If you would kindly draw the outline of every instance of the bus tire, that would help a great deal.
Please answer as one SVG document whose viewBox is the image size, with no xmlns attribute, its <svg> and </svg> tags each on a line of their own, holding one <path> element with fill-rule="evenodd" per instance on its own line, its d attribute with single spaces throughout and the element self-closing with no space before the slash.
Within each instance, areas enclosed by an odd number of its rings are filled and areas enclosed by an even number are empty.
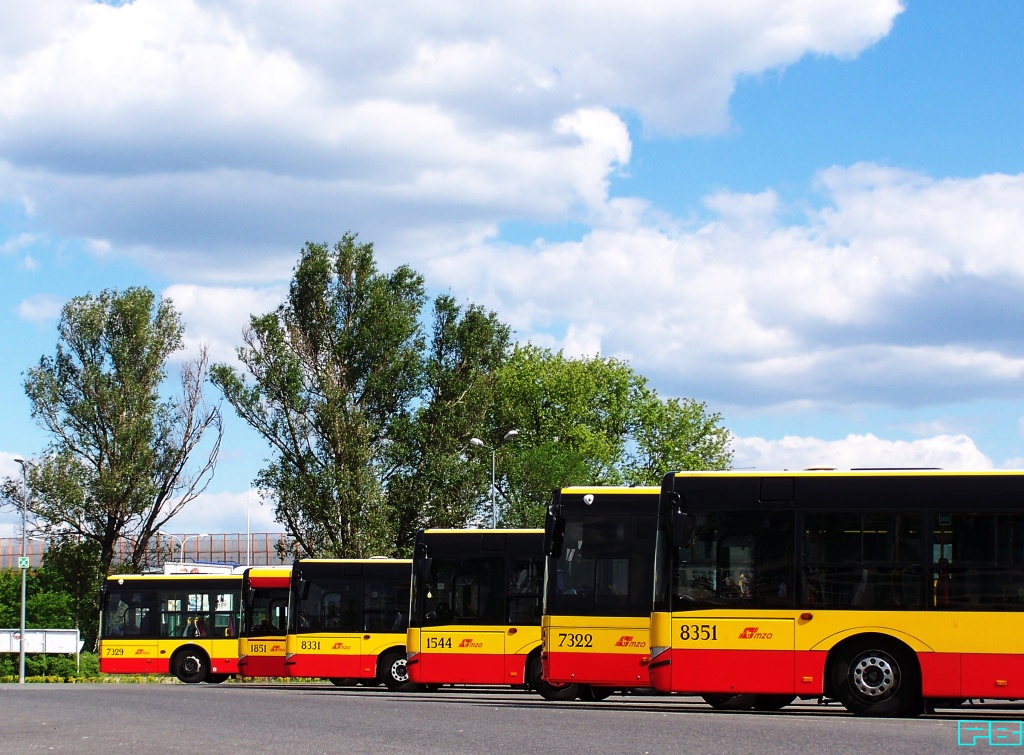
<svg viewBox="0 0 1024 755">
<path fill-rule="evenodd" d="M 756 695 L 749 694 L 707 693 L 700 696 L 704 701 L 713 708 L 717 710 L 748 710 L 754 707 Z"/>
<path fill-rule="evenodd" d="M 193 646 L 180 649 L 173 657 L 171 667 L 174 674 L 182 682 L 188 684 L 200 683 L 208 678 L 210 667 L 210 662 L 208 657 L 202 649 Z"/>
<path fill-rule="evenodd" d="M 545 681 L 542 676 L 542 666 L 539 652 L 534 652 L 527 661 L 529 685 L 545 700 L 556 701 L 573 700 L 579 695 L 579 685 L 570 683 L 564 684 L 556 684 Z"/>
<path fill-rule="evenodd" d="M 899 717 L 918 714 L 923 710 L 920 673 L 916 657 L 908 647 L 889 638 L 877 636 L 866 636 L 855 639 L 840 647 L 831 668 L 832 687 L 836 698 L 853 714 L 864 716 Z"/>
<path fill-rule="evenodd" d="M 752 706 L 753 710 L 765 712 L 772 712 L 780 710 L 790 704 L 795 700 L 795 695 L 779 694 L 755 694 Z"/>
<path fill-rule="evenodd" d="M 413 691 L 416 685 L 410 682 L 407 666 L 407 657 L 404 650 L 396 649 L 385 652 L 380 658 L 379 665 L 379 676 L 390 691 Z"/>
<path fill-rule="evenodd" d="M 939 709 L 948 709 L 961 707 L 966 702 L 966 698 L 926 698 L 924 706 L 924 713 L 934 714 Z"/>
<path fill-rule="evenodd" d="M 229 678 L 230 674 L 208 674 L 206 681 L 209 684 L 219 684 L 225 682 Z"/>
<path fill-rule="evenodd" d="M 601 686 L 587 685 L 580 684 L 578 692 L 578 699 L 585 702 L 598 702 L 607 699 L 614 692 L 614 688 Z"/>
</svg>

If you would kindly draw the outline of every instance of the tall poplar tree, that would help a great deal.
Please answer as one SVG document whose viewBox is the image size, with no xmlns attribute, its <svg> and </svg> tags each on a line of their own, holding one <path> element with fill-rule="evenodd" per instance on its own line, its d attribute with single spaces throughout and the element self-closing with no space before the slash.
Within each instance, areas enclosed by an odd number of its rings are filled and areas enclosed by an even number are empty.
<svg viewBox="0 0 1024 755">
<path fill-rule="evenodd" d="M 416 528 L 441 523 L 457 526 L 465 523 L 476 496 L 464 492 L 474 468 L 458 464 L 462 447 L 482 421 L 490 404 L 494 373 L 507 347 L 508 331 L 493 315 L 473 305 L 463 311 L 448 295 L 436 298 L 433 308 L 433 330 L 429 337 L 422 320 L 427 300 L 423 278 L 406 265 L 384 274 L 377 270 L 372 244 L 358 242 L 355 234 L 347 234 L 333 246 L 308 242 L 301 251 L 286 301 L 272 313 L 252 317 L 237 355 L 249 376 L 227 364 L 214 365 L 211 376 L 239 415 L 269 442 L 272 454 L 254 482 L 274 500 L 276 516 L 307 556 L 354 557 L 406 553 Z"/>
<path fill-rule="evenodd" d="M 133 542 L 127 565 L 135 572 L 142 566 L 149 541 L 176 513 L 205 490 L 213 474 L 222 434 L 220 407 L 207 404 L 203 392 L 207 371 L 206 351 L 182 366 L 180 394 L 168 399 L 162 395 L 169 357 L 183 347 L 183 325 L 173 303 L 140 286 L 120 292 L 109 290 L 72 299 L 62 309 L 55 356 L 44 356 L 37 366 L 28 370 L 24 384 L 33 419 L 52 437 L 39 459 L 25 465 L 29 492 L 27 507 L 39 529 L 53 537 L 81 537 L 99 548 L 99 569 L 108 574 L 115 556 L 115 545 L 121 537 Z M 26 506 L 19 481 L 7 479 L 3 489 L 6 502 Z"/>
</svg>

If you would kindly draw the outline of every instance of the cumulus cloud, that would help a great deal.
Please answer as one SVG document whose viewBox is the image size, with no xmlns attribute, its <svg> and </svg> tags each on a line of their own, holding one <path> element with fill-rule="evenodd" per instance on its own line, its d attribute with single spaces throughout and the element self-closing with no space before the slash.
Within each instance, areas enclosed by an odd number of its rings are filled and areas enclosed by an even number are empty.
<svg viewBox="0 0 1024 755">
<path fill-rule="evenodd" d="M 953 470 L 984 470 L 993 468 L 993 462 L 981 452 L 970 437 L 963 435 L 941 435 L 909 441 L 897 441 L 881 439 L 871 434 L 849 436 L 838 440 L 825 440 L 813 437 L 786 436 L 778 440 L 771 440 L 758 437 L 733 437 L 734 468 L 766 470 L 798 470 L 813 466 L 833 467 L 839 469 L 866 468 L 937 468 Z"/>
<path fill-rule="evenodd" d="M 38 324 L 59 319 L 64 302 L 57 297 L 47 294 L 37 294 L 22 300 L 18 306 L 18 315 L 21 319 Z"/>
<path fill-rule="evenodd" d="M 64 235 L 104 242 L 158 270 L 209 282 L 271 281 L 302 241 L 332 239 L 353 228 L 415 261 L 440 238 L 456 244 L 490 233 L 506 219 L 558 220 L 605 213 L 608 176 L 630 159 L 629 139 L 621 113 L 636 113 L 647 130 L 669 134 L 717 132 L 728 126 L 727 103 L 738 78 L 784 67 L 808 54 L 852 56 L 888 32 L 902 5 L 896 0 L 800 0 L 780 6 L 775 0 L 751 0 L 739 8 L 712 0 L 685 3 L 651 0 L 639 6 L 610 1 L 552 4 L 521 2 L 483 7 L 460 0 L 442 4 L 300 3 L 174 0 L 139 0 L 125 5 L 63 0 L 51 4 L 7 3 L 0 13 L 0 198 L 17 202 Z"/>
<path fill-rule="evenodd" d="M 256 491 L 237 493 L 228 492 L 203 494 L 190 503 L 174 518 L 165 526 L 165 530 L 175 533 L 245 533 L 247 520 L 250 533 L 274 533 L 283 531 L 282 526 L 274 521 L 272 505 L 264 503 Z"/>
<path fill-rule="evenodd" d="M 1020 398 L 1024 382 L 1024 348 L 1019 337 L 1024 321 L 1019 302 L 1024 290 L 1024 175 L 994 175 L 946 180 L 866 164 L 826 170 L 817 182 L 823 193 L 821 206 L 782 209 L 774 194 L 719 194 L 707 200 L 713 216 L 689 228 L 657 223 L 652 213 L 633 212 L 631 223 L 595 228 L 578 241 L 501 247 L 502 265 L 485 264 L 494 252 L 488 244 L 472 245 L 431 265 L 431 274 L 502 312 L 523 339 L 626 358 L 670 395 L 696 395 L 718 405 L 734 402 L 756 407 L 799 401 L 845 403 L 865 402 L 907 406 L 985 398 Z"/>
<path fill-rule="evenodd" d="M 287 291 L 284 285 L 256 288 L 238 288 L 176 284 L 164 289 L 163 295 L 171 300 L 182 316 L 186 331 L 184 357 L 194 359 L 201 344 L 206 345 L 211 362 L 234 362 L 237 347 L 242 344 L 242 333 L 252 315 L 260 315 L 274 310 L 285 298 Z"/>
</svg>

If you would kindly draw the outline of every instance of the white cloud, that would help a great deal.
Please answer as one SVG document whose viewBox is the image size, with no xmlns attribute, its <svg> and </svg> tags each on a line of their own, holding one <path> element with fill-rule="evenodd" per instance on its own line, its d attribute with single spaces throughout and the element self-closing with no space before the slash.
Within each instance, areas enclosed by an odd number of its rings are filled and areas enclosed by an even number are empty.
<svg viewBox="0 0 1024 755">
<path fill-rule="evenodd" d="M 273 311 L 283 300 L 286 294 L 286 287 L 282 285 L 260 288 L 235 288 L 179 284 L 170 286 L 163 291 L 163 296 L 171 299 L 176 309 L 181 313 L 186 329 L 185 357 L 195 358 L 200 344 L 206 344 L 211 362 L 234 362 L 237 347 L 242 344 L 242 330 L 249 325 L 250 316 L 263 314 Z"/>
<path fill-rule="evenodd" d="M 909 441 L 880 439 L 871 434 L 851 435 L 839 440 L 827 440 L 811 437 L 786 436 L 778 440 L 769 440 L 757 437 L 733 437 L 734 469 L 779 470 L 798 470 L 813 466 L 826 466 L 841 469 L 864 468 L 937 468 L 955 470 L 983 470 L 993 468 L 993 463 L 976 446 L 972 439 L 964 435 L 941 435 Z"/>
<path fill-rule="evenodd" d="M 283 531 L 283 527 L 274 521 L 272 504 L 263 503 L 258 491 L 241 492 L 226 492 L 202 495 L 190 503 L 163 528 L 167 531 L 175 534 L 228 533 L 239 533 L 244 534 L 247 530 L 252 533 L 274 533 Z"/>
<path fill-rule="evenodd" d="M 245 1 L 141 0 L 119 7 L 81 0 L 56 3 L 9 3 L 0 10 L 0 29 L 18 29 L 15 38 L 0 31 L 0 117 L 0 198 L 17 201 L 58 232 L 133 256 L 160 271 L 208 282 L 272 281 L 303 241 L 336 238 L 347 229 L 359 230 L 406 261 L 422 259 L 419 249 L 470 239 L 508 219 L 558 220 L 596 216 L 617 208 L 606 201 L 608 175 L 629 161 L 631 146 L 620 112 L 638 113 L 648 129 L 672 133 L 708 133 L 728 126 L 727 103 L 738 78 L 785 66 L 808 54 L 852 56 L 888 32 L 902 5 L 896 0 L 796 0 L 781 6 L 774 0 L 750 0 L 741 9 L 713 0 L 542 4 L 528 1 L 486 6 L 457 0 L 438 5 Z"/>
<path fill-rule="evenodd" d="M 21 319 L 38 324 L 58 319 L 64 304 L 63 300 L 48 294 L 37 294 L 22 300 L 18 306 L 18 315 Z"/>
<path fill-rule="evenodd" d="M 665 224 L 634 206 L 628 222 L 596 228 L 577 241 L 516 247 L 473 244 L 429 267 L 429 275 L 500 311 L 523 339 L 578 350 L 579 333 L 587 333 L 585 351 L 627 358 L 665 393 L 760 406 L 797 401 L 909 405 L 1022 395 L 1024 352 L 1019 336 L 1024 319 L 1019 305 L 1024 289 L 1024 176 L 986 175 L 972 179 L 940 180 L 906 172 L 861 165 L 825 171 L 819 184 L 826 190 L 824 206 L 804 209 L 801 221 L 786 221 L 774 194 L 718 194 L 707 201 L 717 216 L 688 229 Z"/>
</svg>

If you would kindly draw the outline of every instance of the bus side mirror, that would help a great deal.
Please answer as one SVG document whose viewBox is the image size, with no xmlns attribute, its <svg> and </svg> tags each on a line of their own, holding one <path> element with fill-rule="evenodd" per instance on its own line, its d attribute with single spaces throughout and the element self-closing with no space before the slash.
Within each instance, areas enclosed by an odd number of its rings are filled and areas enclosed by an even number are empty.
<svg viewBox="0 0 1024 755">
<path fill-rule="evenodd" d="M 428 556 L 426 557 L 421 557 L 418 562 L 419 568 L 418 578 L 420 583 L 429 587 L 428 582 L 432 569 L 432 558 Z"/>
<path fill-rule="evenodd" d="M 544 554 L 549 557 L 557 555 L 561 552 L 564 540 L 565 526 L 565 519 L 556 513 L 549 510 L 546 516 L 544 546 Z"/>
<path fill-rule="evenodd" d="M 244 596 L 244 604 L 247 611 L 251 611 L 254 604 L 256 591 L 255 588 L 248 587 Z"/>
<path fill-rule="evenodd" d="M 689 544 L 692 537 L 695 525 L 695 519 L 693 515 L 685 512 L 680 508 L 674 508 L 671 513 L 671 520 L 672 540 L 674 547 L 679 548 L 685 547 Z"/>
</svg>

